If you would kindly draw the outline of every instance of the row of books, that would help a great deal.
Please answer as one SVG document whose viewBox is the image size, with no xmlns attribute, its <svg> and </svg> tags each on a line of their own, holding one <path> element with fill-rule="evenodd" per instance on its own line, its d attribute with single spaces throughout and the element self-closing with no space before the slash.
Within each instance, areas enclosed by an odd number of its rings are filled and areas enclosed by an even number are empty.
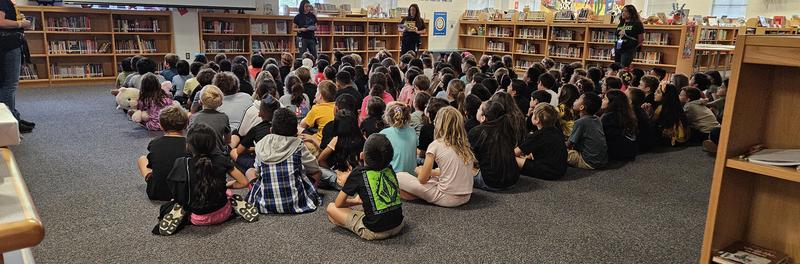
<svg viewBox="0 0 800 264">
<path fill-rule="evenodd" d="M 341 50 L 352 51 L 356 51 L 361 50 L 359 41 L 356 40 L 356 38 L 345 38 L 341 39 L 337 40 L 339 41 L 334 42 L 334 49 Z"/>
<path fill-rule="evenodd" d="M 551 34 L 553 40 L 576 40 L 576 36 L 578 35 L 577 31 L 573 30 L 557 28 L 553 28 Z"/>
<path fill-rule="evenodd" d="M 220 52 L 245 52 L 245 39 L 240 39 L 238 40 L 208 40 L 204 41 L 204 45 L 207 52 L 215 53 Z"/>
<path fill-rule="evenodd" d="M 724 249 L 714 252 L 712 259 L 712 263 L 727 264 L 753 264 L 757 263 L 762 264 L 789 264 L 793 263 L 792 259 L 785 253 L 741 241 L 737 241 Z"/>
<path fill-rule="evenodd" d="M 320 35 L 330 35 L 332 31 L 332 26 L 330 25 L 320 25 L 318 24 L 316 29 L 315 34 Z"/>
<path fill-rule="evenodd" d="M 30 30 L 41 30 L 41 29 L 38 24 L 38 17 L 36 16 L 26 16 L 26 19 L 30 21 L 31 22 L 31 26 L 25 29 Z"/>
<path fill-rule="evenodd" d="M 110 44 L 106 41 L 100 41 L 88 39 L 86 40 L 54 40 L 48 41 L 48 48 L 50 54 L 101 54 L 108 53 L 110 49 Z"/>
<path fill-rule="evenodd" d="M 637 52 L 633 60 L 634 62 L 652 64 L 660 64 L 663 54 L 662 52 L 650 51 L 643 51 L 641 52 Z"/>
<path fill-rule="evenodd" d="M 46 28 L 50 31 L 80 32 L 91 32 L 92 30 L 91 19 L 87 16 L 72 16 L 68 17 L 51 17 L 47 19 Z"/>
<path fill-rule="evenodd" d="M 466 20 L 472 19 L 477 20 L 480 14 L 484 12 L 483 10 L 465 10 L 465 11 L 462 17 L 464 19 L 468 19 Z"/>
<path fill-rule="evenodd" d="M 282 20 L 277 20 L 273 22 L 275 30 L 271 31 L 269 25 L 271 24 L 266 22 L 256 23 L 251 23 L 251 34 L 288 34 L 287 25 L 286 21 Z"/>
<path fill-rule="evenodd" d="M 336 24 L 335 29 L 336 34 L 365 34 L 364 27 L 363 25 L 337 25 Z"/>
<path fill-rule="evenodd" d="M 290 43 L 285 40 L 280 40 L 276 41 L 252 41 L 252 51 L 271 52 L 288 52 L 290 48 Z"/>
<path fill-rule="evenodd" d="M 385 24 L 381 23 L 382 24 L 370 24 L 368 28 L 369 30 L 367 31 L 371 34 L 377 34 L 384 35 L 388 34 L 387 31 Z"/>
<path fill-rule="evenodd" d="M 592 31 L 591 34 L 590 38 L 591 42 L 613 43 L 617 40 L 617 34 L 613 31 Z"/>
<path fill-rule="evenodd" d="M 19 80 L 35 80 L 39 79 L 38 74 L 38 72 L 35 64 L 23 64 L 22 66 L 21 64 L 20 76 Z"/>
<path fill-rule="evenodd" d="M 117 32 L 161 32 L 161 28 L 157 19 L 116 19 L 114 31 Z"/>
<path fill-rule="evenodd" d="M 513 28 L 503 27 L 488 27 L 487 31 L 487 35 L 489 36 L 496 37 L 512 37 L 513 33 Z"/>
<path fill-rule="evenodd" d="M 100 77 L 104 77 L 103 64 L 87 64 L 67 65 L 51 64 L 51 70 L 53 79 L 83 78 Z"/>
<path fill-rule="evenodd" d="M 700 33 L 700 41 L 709 41 L 724 40 L 728 40 L 729 31 L 728 30 L 706 29 L 702 29 Z"/>
<path fill-rule="evenodd" d="M 538 44 L 530 42 L 526 42 L 522 43 L 516 43 L 516 51 L 519 53 L 535 54 L 539 54 L 540 52 L 540 44 Z"/>
<path fill-rule="evenodd" d="M 116 41 L 116 53 L 129 53 L 133 54 L 140 53 L 157 53 L 156 40 L 148 39 L 142 40 L 137 34 L 136 39 L 120 40 Z"/>
<path fill-rule="evenodd" d="M 521 68 L 526 69 L 531 67 L 537 62 L 533 61 L 529 61 L 521 59 L 519 59 L 515 61 L 515 67 L 517 68 Z"/>
<path fill-rule="evenodd" d="M 541 39 L 545 39 L 545 28 L 520 28 L 518 37 L 520 38 Z"/>
<path fill-rule="evenodd" d="M 600 60 L 612 60 L 614 59 L 613 50 L 612 48 L 598 48 L 590 47 L 589 50 L 589 59 Z"/>
<path fill-rule="evenodd" d="M 235 32 L 236 23 L 231 22 L 227 21 L 216 20 L 212 21 L 203 21 L 203 33 L 230 34 Z"/>
<path fill-rule="evenodd" d="M 574 20 L 575 18 L 575 14 L 570 10 L 564 10 L 556 12 L 555 12 L 554 16 L 554 20 Z"/>
<path fill-rule="evenodd" d="M 371 38 L 368 42 L 369 46 L 369 50 L 377 50 L 386 49 L 387 47 L 387 41 L 378 39 Z"/>
<path fill-rule="evenodd" d="M 543 11 L 523 11 L 519 13 L 518 20 L 523 21 L 545 21 L 546 17 L 546 13 Z"/>
<path fill-rule="evenodd" d="M 670 40 L 669 35 L 669 33 L 665 32 L 646 32 L 644 35 L 644 44 L 653 45 L 669 45 Z"/>
<path fill-rule="evenodd" d="M 568 45 L 570 46 L 562 45 L 550 45 L 548 54 L 552 56 L 566 57 L 575 58 L 582 58 L 582 48 L 575 45 Z"/>
<path fill-rule="evenodd" d="M 508 45 L 506 42 L 502 42 L 488 41 L 486 49 L 490 51 L 499 51 L 506 52 L 508 51 L 507 46 Z"/>
</svg>

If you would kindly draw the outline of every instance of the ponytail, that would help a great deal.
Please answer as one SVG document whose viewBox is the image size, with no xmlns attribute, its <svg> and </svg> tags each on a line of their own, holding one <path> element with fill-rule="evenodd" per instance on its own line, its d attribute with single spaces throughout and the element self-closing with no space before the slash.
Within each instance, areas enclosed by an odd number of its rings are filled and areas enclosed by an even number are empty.
<svg viewBox="0 0 800 264">
<path fill-rule="evenodd" d="M 291 103 L 296 106 L 300 106 L 303 102 L 306 99 L 302 96 L 304 95 L 303 90 L 303 86 L 297 83 L 291 87 Z"/>
<path fill-rule="evenodd" d="M 390 102 L 384 115 L 384 119 L 387 124 L 392 127 L 401 128 L 405 127 L 410 121 L 411 110 L 406 104 L 399 102 Z"/>
<path fill-rule="evenodd" d="M 196 178 L 198 181 L 194 191 L 195 197 L 196 198 L 192 200 L 195 201 L 200 205 L 205 204 L 209 193 L 209 189 L 219 180 L 213 178 L 213 167 L 211 159 L 206 155 L 200 155 L 195 157 L 196 160 L 195 165 L 195 170 Z"/>
</svg>

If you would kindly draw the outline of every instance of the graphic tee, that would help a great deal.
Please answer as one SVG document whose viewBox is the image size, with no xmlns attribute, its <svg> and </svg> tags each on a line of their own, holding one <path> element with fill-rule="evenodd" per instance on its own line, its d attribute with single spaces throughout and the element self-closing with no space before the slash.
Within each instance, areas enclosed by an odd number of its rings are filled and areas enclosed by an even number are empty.
<svg viewBox="0 0 800 264">
<path fill-rule="evenodd" d="M 362 201 L 365 215 L 362 221 L 365 227 L 371 231 L 376 232 L 381 232 L 393 229 L 401 224 L 403 220 L 402 207 L 398 182 L 396 175 L 393 170 L 389 167 L 379 170 L 374 170 L 359 166 L 354 169 L 348 177 L 342 189 L 343 192 L 350 196 L 358 194 Z"/>
</svg>

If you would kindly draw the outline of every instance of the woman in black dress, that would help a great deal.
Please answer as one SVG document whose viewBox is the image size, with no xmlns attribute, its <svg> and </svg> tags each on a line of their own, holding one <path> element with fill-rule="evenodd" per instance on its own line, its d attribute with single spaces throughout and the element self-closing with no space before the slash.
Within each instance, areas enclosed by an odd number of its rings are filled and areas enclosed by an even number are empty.
<svg viewBox="0 0 800 264">
<path fill-rule="evenodd" d="M 410 50 L 417 51 L 420 40 L 420 35 L 425 33 L 426 31 L 425 25 L 420 15 L 419 8 L 417 4 L 411 4 L 408 10 L 408 15 L 401 20 L 401 27 L 403 31 L 401 53 L 399 54 L 405 54 Z"/>
<path fill-rule="evenodd" d="M 633 5 L 625 5 L 622 10 L 622 16 L 619 24 L 617 28 L 618 39 L 615 46 L 615 62 L 626 68 L 630 66 L 635 56 L 636 51 L 641 49 L 643 41 L 644 28 L 637 10 Z"/>
</svg>

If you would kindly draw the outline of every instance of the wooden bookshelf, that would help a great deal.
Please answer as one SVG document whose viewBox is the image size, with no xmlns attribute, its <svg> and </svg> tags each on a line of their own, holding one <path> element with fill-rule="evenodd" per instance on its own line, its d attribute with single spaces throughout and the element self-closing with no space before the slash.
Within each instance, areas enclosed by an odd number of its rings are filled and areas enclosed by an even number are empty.
<svg viewBox="0 0 800 264">
<path fill-rule="evenodd" d="M 795 121 L 800 112 L 795 105 L 800 96 L 795 87 L 800 80 L 800 37 L 747 35 L 739 35 L 736 47 L 721 135 L 712 182 L 704 240 L 700 263 L 710 263 L 714 252 L 740 240 L 785 253 L 795 260 L 800 259 L 800 180 L 800 173 L 793 167 L 779 167 L 755 164 L 739 159 L 738 155 L 745 153 L 752 145 L 763 144 L 768 148 L 800 148 L 800 123 Z"/>
<path fill-rule="evenodd" d="M 105 82 L 113 81 L 121 70 L 120 64 L 123 59 L 138 54 L 148 56 L 159 64 L 162 64 L 164 55 L 174 52 L 173 30 L 171 12 L 158 12 L 55 7 L 19 6 L 21 13 L 36 20 L 35 27 L 25 32 L 37 78 L 33 79 L 23 75 L 20 82 L 23 87 L 36 86 L 63 85 L 101 81 Z M 102 73 L 92 74 L 62 76 L 56 67 L 79 66 L 90 64 L 97 69 L 102 69 Z M 80 20 L 84 18 L 91 24 L 83 26 L 70 28 L 54 23 L 52 19 L 71 20 Z M 68 52 L 60 47 L 74 46 L 75 41 L 80 41 L 86 46 L 77 50 L 70 48 Z M 100 50 L 104 43 L 108 47 Z M 135 43 L 135 47 L 128 45 Z"/>
<path fill-rule="evenodd" d="M 294 31 L 293 16 L 271 16 L 240 14 L 210 13 L 199 13 L 201 51 L 211 56 L 221 52 L 227 55 L 243 55 L 248 56 L 254 53 L 260 53 L 266 57 L 279 58 L 284 51 L 297 55 L 296 31 Z M 318 39 L 318 53 L 332 55 L 333 51 L 339 50 L 345 53 L 355 53 L 366 59 L 373 56 L 382 50 L 387 50 L 397 59 L 400 55 L 402 33 L 397 30 L 400 19 L 355 18 L 349 17 L 318 17 L 318 28 L 315 35 Z M 244 41 L 245 45 L 242 49 L 226 50 L 218 50 L 210 48 L 207 41 Z M 219 24 L 230 23 L 233 28 L 228 30 L 209 30 L 209 23 L 215 23 Z M 419 50 L 428 50 L 428 34 L 421 36 L 422 44 Z"/>
<path fill-rule="evenodd" d="M 523 72 L 534 63 L 545 57 L 553 58 L 558 64 L 563 63 L 581 62 L 585 67 L 598 66 L 606 66 L 614 62 L 610 52 L 613 48 L 616 37 L 613 32 L 616 26 L 610 24 L 558 21 L 554 22 L 550 19 L 543 21 L 482 21 L 461 19 L 458 49 L 472 52 L 477 58 L 484 54 L 493 55 L 511 55 L 515 70 Z M 680 55 L 685 42 L 686 27 L 682 26 L 663 26 L 645 25 L 646 34 L 661 34 L 663 41 L 649 41 L 646 35 L 643 51 L 652 56 L 634 59 L 633 66 L 648 69 L 659 66 L 670 72 L 690 72 L 692 68 L 692 58 L 685 59 Z M 499 31 L 503 34 L 494 34 Z M 510 36 L 504 33 L 511 32 Z"/>
</svg>

